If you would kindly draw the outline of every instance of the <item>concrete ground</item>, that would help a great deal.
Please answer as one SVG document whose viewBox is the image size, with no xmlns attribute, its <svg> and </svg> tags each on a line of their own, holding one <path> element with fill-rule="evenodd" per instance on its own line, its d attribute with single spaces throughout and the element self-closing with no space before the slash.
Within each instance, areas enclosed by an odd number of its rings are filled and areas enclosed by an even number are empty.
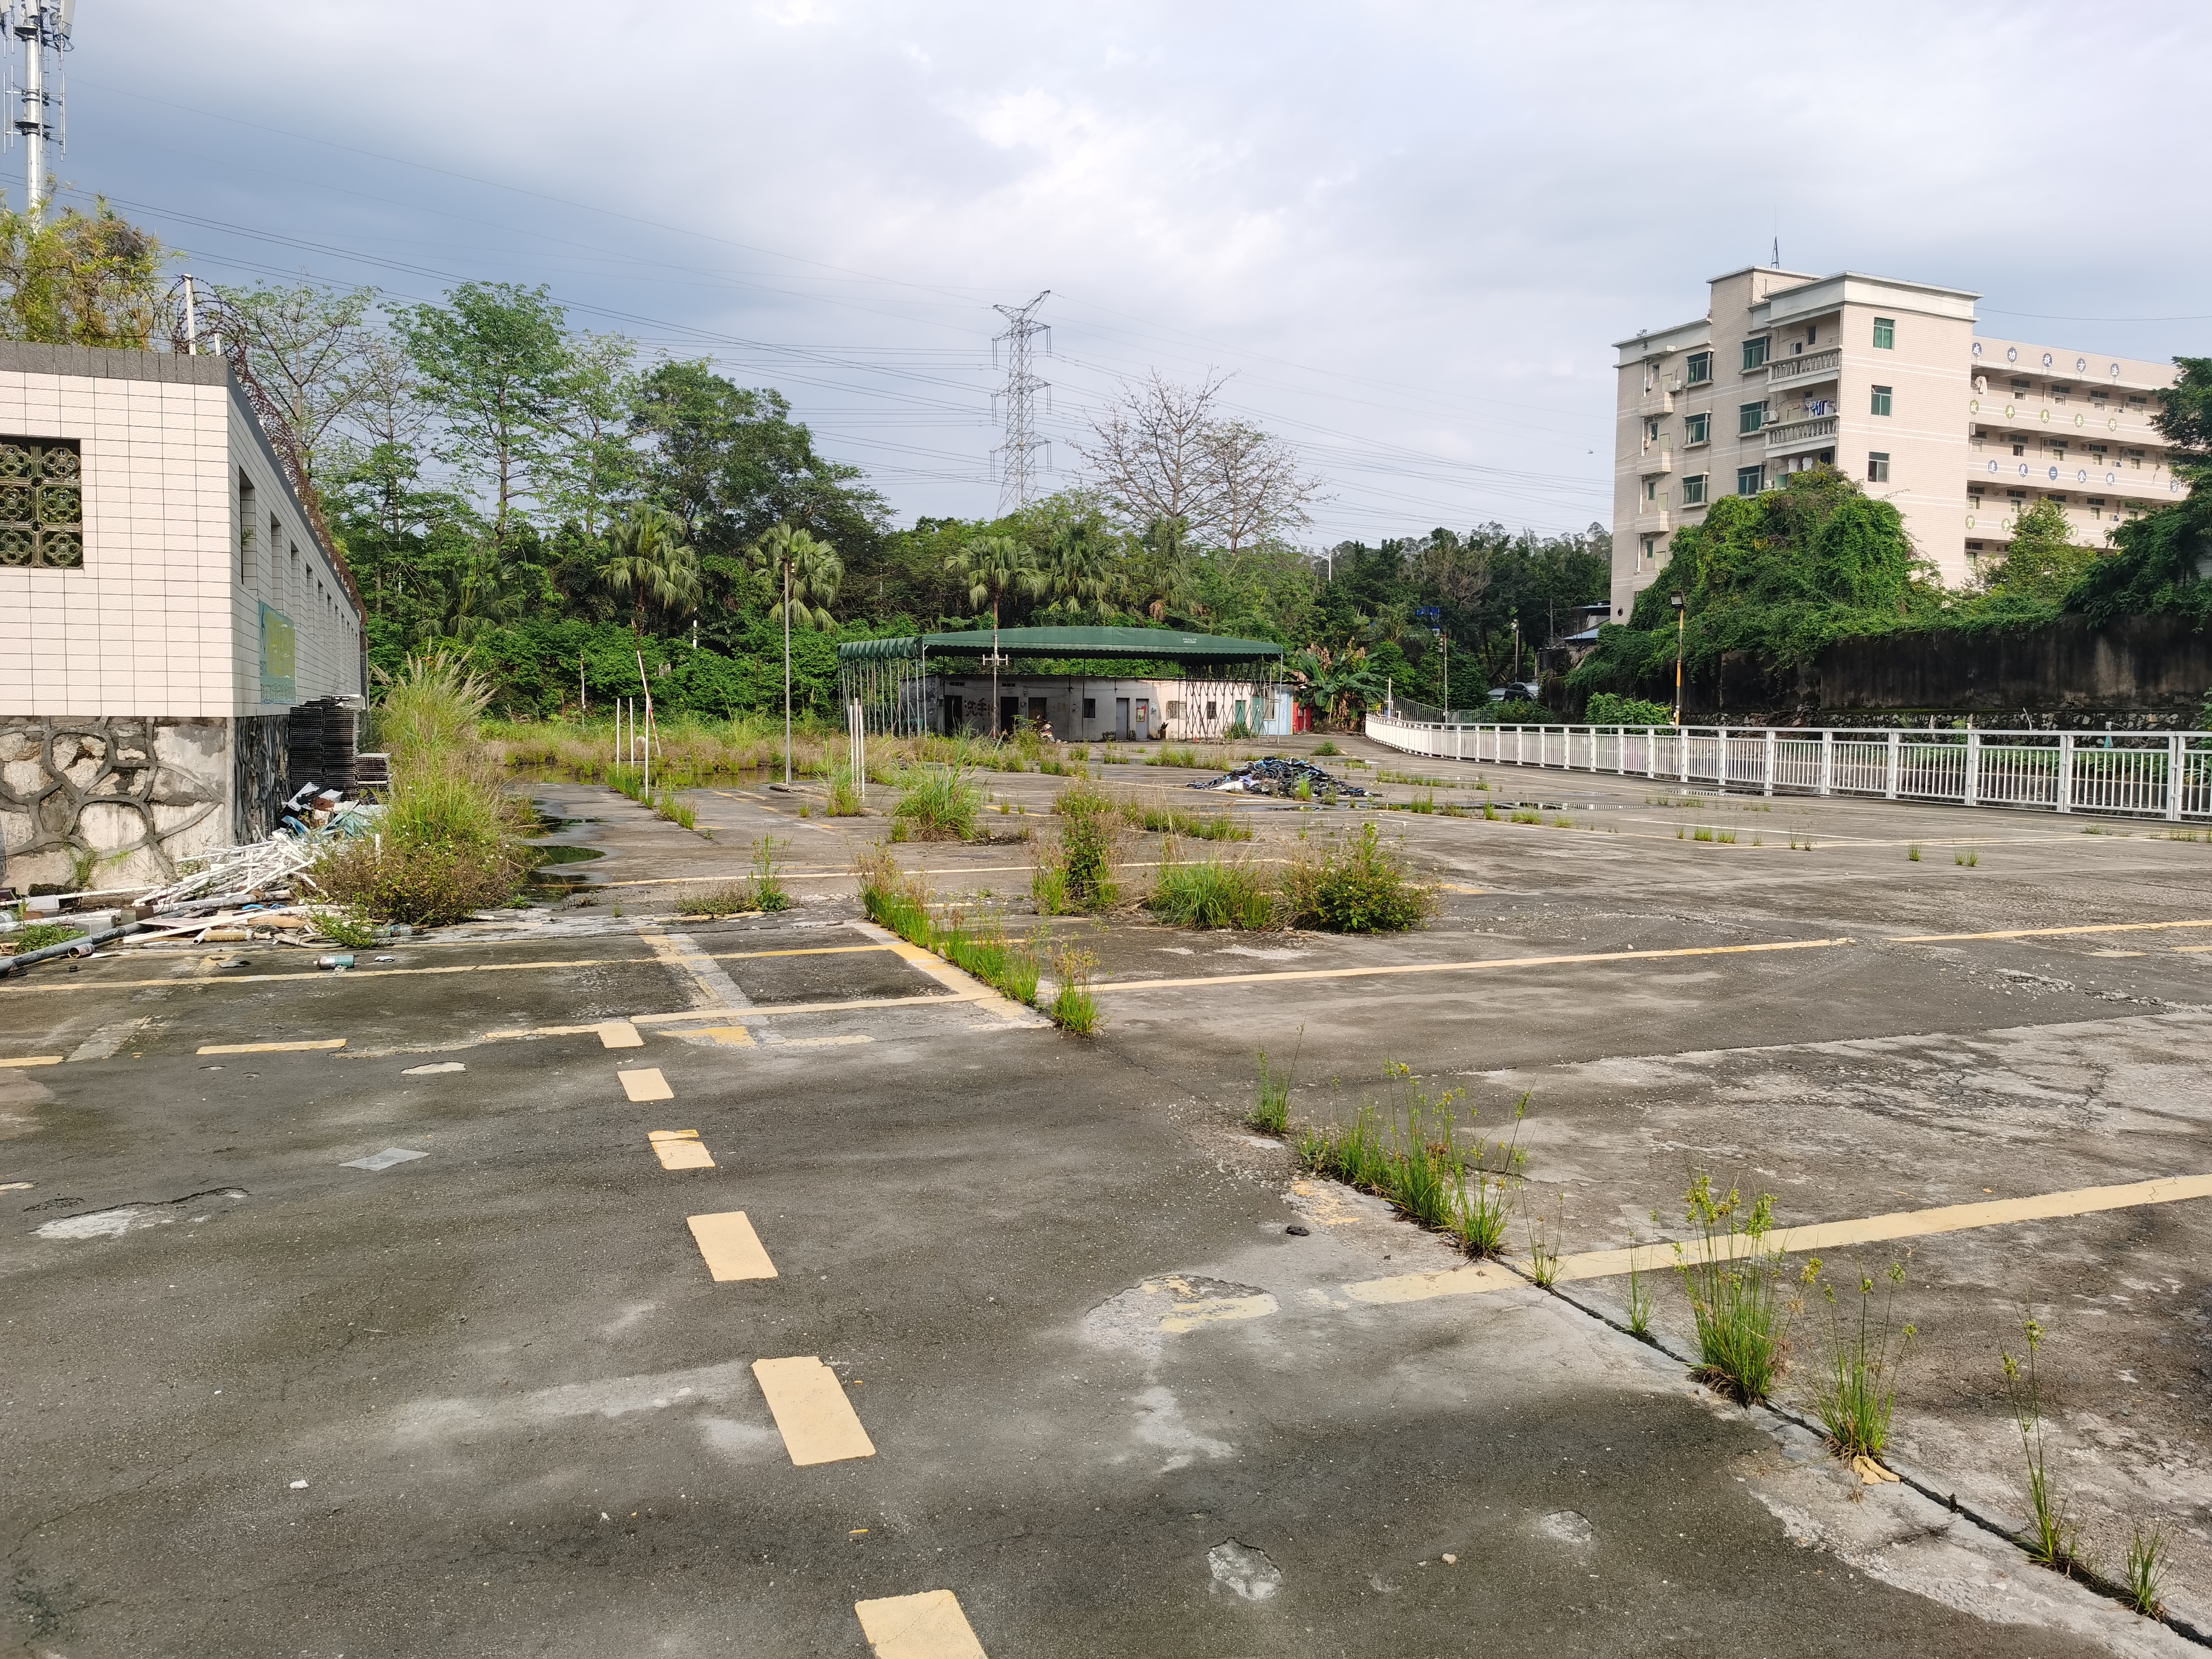
<svg viewBox="0 0 2212 1659">
<path fill-rule="evenodd" d="M 2212 1172 L 2203 1082 L 2212 846 L 2136 826 L 1877 803 L 1709 797 L 1632 781 L 1418 761 L 1340 739 L 1394 803 L 1431 796 L 1476 815 L 1375 814 L 1441 892 L 1434 925 L 1396 939 L 1177 932 L 1131 914 L 1052 925 L 1099 957 L 1100 1036 L 1071 1038 L 859 922 L 850 861 L 884 820 L 822 820 L 811 790 L 698 790 L 699 836 L 594 787 L 541 786 L 561 840 L 599 848 L 583 896 L 372 952 L 337 975 L 294 950 L 120 951 L 0 984 L 0 1340 L 9 1650 L 28 1655 L 835 1654 L 1274 1655 L 1668 1652 L 2173 1653 L 2191 1642 L 2028 1561 L 1995 1531 L 2025 1510 L 2022 1461 L 1997 1359 L 2039 1318 L 2052 1468 L 2097 1565 L 2117 1572 L 2136 1527 L 2163 1531 L 2175 1615 L 2212 1624 L 2212 1448 L 2205 1418 L 2212 1208 L 2185 1187 L 2098 1199 L 2085 1191 Z M 1550 1290 L 1464 1260 L 1370 1197 L 1296 1174 L 1281 1144 L 1244 1129 L 1258 1048 L 1298 1059 L 1294 1118 L 1338 1118 L 1387 1093 L 1393 1061 L 1501 1132 L 1524 1093 L 1528 1179 L 1512 1243 L 1581 1255 L 1683 1234 L 1682 1193 L 1697 1170 L 1774 1197 L 1784 1227 L 1902 1215 L 1817 1246 L 1832 1273 L 1905 1265 L 1896 1316 L 1917 1326 L 1896 1410 L 1896 1483 L 1866 1486 L 1787 1418 L 1731 1407 L 1686 1379 L 1687 1307 L 1655 1248 L 1656 1347 L 1623 1333 L 1626 1280 L 1598 1265 Z M 993 774 L 992 844 L 902 848 L 940 896 L 1004 904 L 1017 929 L 1056 777 Z M 802 902 L 781 915 L 695 921 L 674 901 L 738 876 L 767 835 Z M 1271 859 L 1368 816 L 1230 800 Z M 1826 1351 L 1817 1303 L 1796 1322 L 1782 1405 L 1800 1403 Z M 1205 807 L 1175 769 L 1115 765 L 1113 784 Z M 2051 1195 L 2050 1202 L 1938 1221 L 1914 1212 Z M 1140 888 L 1160 838 L 1125 849 Z"/>
</svg>

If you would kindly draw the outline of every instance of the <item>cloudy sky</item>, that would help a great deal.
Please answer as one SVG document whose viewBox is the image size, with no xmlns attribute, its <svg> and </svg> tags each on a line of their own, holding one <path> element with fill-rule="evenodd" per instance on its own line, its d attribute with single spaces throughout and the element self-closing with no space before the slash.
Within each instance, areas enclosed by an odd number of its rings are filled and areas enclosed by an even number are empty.
<svg viewBox="0 0 2212 1659">
<path fill-rule="evenodd" d="M 1227 372 L 1236 407 L 1299 444 L 1329 491 L 1307 538 L 1317 544 L 1497 520 L 1553 532 L 1608 512 L 1612 340 L 1702 313 L 1706 277 L 1780 254 L 1796 270 L 1863 270 L 1979 290 L 1984 332 L 2152 357 L 2212 350 L 2212 226 L 2197 177 L 2212 9 L 2200 3 L 1618 4 L 1155 4 L 1095 6 L 474 0 L 409 7 L 350 0 L 231 0 L 210 11 L 142 0 L 79 0 L 63 180 L 158 229 L 215 281 L 313 276 L 427 300 L 460 278 L 547 283 L 580 325 L 630 332 L 651 351 L 713 358 L 744 383 L 781 387 L 831 453 L 864 466 L 902 516 L 993 512 L 994 304 L 1047 298 L 1055 484 L 1080 464 L 1066 441 L 1123 376 Z"/>
</svg>

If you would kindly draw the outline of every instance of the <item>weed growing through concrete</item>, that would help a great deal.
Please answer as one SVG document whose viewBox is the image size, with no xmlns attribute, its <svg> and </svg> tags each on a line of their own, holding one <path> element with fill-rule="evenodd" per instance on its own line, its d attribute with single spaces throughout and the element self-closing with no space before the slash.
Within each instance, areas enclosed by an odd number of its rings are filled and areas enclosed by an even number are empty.
<svg viewBox="0 0 2212 1659">
<path fill-rule="evenodd" d="M 688 896 L 679 900 L 676 907 L 678 913 L 684 915 L 710 919 L 725 916 L 754 914 L 756 909 L 753 890 L 750 883 L 738 883 L 722 889 Z"/>
<path fill-rule="evenodd" d="M 15 929 L 6 937 L 5 948 L 12 954 L 42 949 L 86 935 L 86 929 L 78 926 L 60 922 L 31 923 Z"/>
<path fill-rule="evenodd" d="M 1574 827 L 1573 822 L 1570 817 L 1563 813 L 1554 817 L 1552 822 L 1554 828 L 1571 829 Z"/>
<path fill-rule="evenodd" d="M 865 811 L 855 780 L 849 769 L 841 769 L 832 773 L 828 781 L 824 815 L 830 817 L 854 817 L 863 815 Z"/>
<path fill-rule="evenodd" d="M 1630 1333 L 1640 1340 L 1650 1341 L 1650 1323 L 1653 1312 L 1653 1301 L 1650 1287 L 1643 1278 L 1638 1245 L 1632 1243 L 1629 1254 L 1627 1313 Z M 1653 1218 L 1656 1223 L 1658 1215 L 1654 1212 Z"/>
<path fill-rule="evenodd" d="M 1908 844 L 1906 855 L 1909 861 L 1917 862 L 1922 860 L 1922 848 L 1917 842 Z"/>
<path fill-rule="evenodd" d="M 1148 832 L 1178 835 L 1195 839 L 1216 841 L 1250 841 L 1253 835 L 1251 829 L 1226 811 L 1198 812 L 1158 802 L 1124 801 L 1118 809 L 1123 822 Z"/>
<path fill-rule="evenodd" d="M 1115 804 L 1105 791 L 1085 781 L 1062 787 L 1055 797 L 1056 839 L 1039 853 L 1031 890 L 1041 915 L 1093 914 L 1115 905 L 1121 895 L 1112 875 L 1122 830 Z"/>
<path fill-rule="evenodd" d="M 1257 1051 L 1259 1074 L 1256 1104 L 1245 1118 L 1248 1127 L 1266 1133 L 1282 1135 L 1288 1132 L 1290 1102 L 1297 1055 L 1302 1048 L 1303 1024 L 1290 1066 L 1277 1073 L 1271 1066 L 1265 1050 Z"/>
<path fill-rule="evenodd" d="M 378 930 L 372 919 L 361 911 L 315 910 L 309 913 L 316 931 L 333 943 L 345 949 L 359 951 L 370 948 L 379 942 Z"/>
<path fill-rule="evenodd" d="M 1814 1403 L 1832 1449 L 1839 1457 L 1878 1459 L 1885 1449 L 1890 1428 L 1899 1375 L 1917 1328 L 1909 1322 L 1898 1328 L 1893 1322 L 1894 1293 L 1905 1279 L 1902 1263 L 1893 1262 L 1887 1267 L 1878 1319 L 1874 1306 L 1878 1285 L 1872 1275 L 1859 1275 L 1860 1303 L 1856 1319 L 1838 1314 L 1836 1293 L 1818 1258 L 1809 1258 L 1800 1277 L 1808 1291 L 1817 1291 L 1827 1350 L 1825 1373 L 1814 1386 Z"/>
<path fill-rule="evenodd" d="M 1486 800 L 1482 803 L 1482 817 L 1486 821 L 1494 822 L 1498 820 L 1499 816 L 1493 803 Z"/>
<path fill-rule="evenodd" d="M 1518 1125 L 1528 1104 L 1525 1095 L 1516 1110 L 1514 1138 L 1486 1149 L 1479 1135 L 1464 1144 L 1459 1136 L 1455 1105 L 1464 1091 L 1453 1089 L 1431 1097 L 1405 1065 L 1393 1062 L 1386 1073 L 1397 1097 L 1389 1103 L 1388 1124 L 1375 1103 L 1364 1103 L 1350 1125 L 1307 1127 L 1297 1135 L 1293 1147 L 1304 1168 L 1380 1195 L 1419 1224 L 1450 1234 L 1472 1255 L 1495 1255 L 1501 1249 L 1525 1157 L 1517 1147 Z"/>
<path fill-rule="evenodd" d="M 1735 844 L 1738 838 L 1737 832 L 1732 830 L 1717 830 L 1715 834 L 1715 838 L 1717 842 L 1723 844 Z"/>
<path fill-rule="evenodd" d="M 1164 847 L 1164 856 L 1147 908 L 1163 921 L 1187 927 L 1264 930 L 1277 926 L 1278 901 L 1267 881 L 1255 866 L 1229 860 L 1205 860 L 1185 863 L 1176 857 L 1172 840 Z"/>
<path fill-rule="evenodd" d="M 1954 851 L 1954 865 L 1964 867 L 1976 867 L 1978 863 L 1978 855 L 1977 851 Z"/>
<path fill-rule="evenodd" d="M 1525 809 L 1516 809 L 1511 814 L 1510 822 L 1518 824 L 1541 824 L 1541 811 Z"/>
<path fill-rule="evenodd" d="M 1790 841 L 1790 846 L 1792 850 L 1814 851 L 1814 843 L 1809 836 L 1802 836 L 1792 832 Z"/>
<path fill-rule="evenodd" d="M 1692 840 L 1701 842 L 1711 842 L 1715 840 L 1716 833 L 1711 827 L 1698 826 L 1693 830 Z"/>
<path fill-rule="evenodd" d="M 888 844 L 879 844 L 855 857 L 862 902 L 870 919 L 909 941 L 933 951 L 1014 1000 L 1034 1006 L 1041 975 L 1036 945 L 1012 943 L 1005 936 L 1002 917 L 988 911 L 970 921 L 958 906 L 948 907 L 941 919 L 932 915 L 926 876 L 900 870 Z"/>
<path fill-rule="evenodd" d="M 1417 814 L 1433 815 L 1437 810 L 1434 791 L 1431 790 L 1410 799 L 1407 810 Z"/>
<path fill-rule="evenodd" d="M 981 804 L 981 791 L 968 781 L 964 769 L 957 766 L 910 774 L 893 815 L 911 838 L 921 841 L 973 839 L 977 832 L 977 817 Z"/>
<path fill-rule="evenodd" d="M 2135 1530 L 2128 1554 L 2124 1600 L 2133 1609 L 2148 1617 L 2163 1617 L 2164 1610 L 2161 1591 L 2166 1546 L 2161 1531 L 2154 1527 L 2147 1530 L 2139 1526 Z"/>
<path fill-rule="evenodd" d="M 1686 1195 L 1686 1219 L 1702 1234 L 1694 1255 L 1675 1244 L 1675 1264 L 1690 1297 L 1698 1340 L 1700 1363 L 1692 1373 L 1698 1380 L 1745 1405 L 1767 1399 L 1782 1370 L 1785 1331 L 1778 1288 L 1778 1262 L 1765 1240 L 1772 1227 L 1772 1196 L 1762 1194 L 1747 1207 L 1735 1188 L 1717 1196 L 1706 1173 L 1699 1172 Z"/>
<path fill-rule="evenodd" d="M 1530 1274 L 1540 1287 L 1549 1288 L 1557 1281 L 1560 1255 L 1560 1244 L 1564 1232 L 1564 1195 L 1556 1195 L 1555 1216 L 1548 1233 L 1540 1221 L 1532 1222 L 1530 1229 Z"/>
<path fill-rule="evenodd" d="M 2033 1560 L 2069 1576 L 2075 1567 L 2086 1565 L 2077 1553 L 2077 1529 L 2053 1481 L 2048 1461 L 2038 1355 L 2045 1332 L 2032 1316 L 2024 1319 L 2025 1360 L 2016 1359 L 2010 1352 L 2000 1352 L 2008 1400 L 2022 1443 L 2027 1474 L 2032 1519 L 2025 1546 Z"/>
<path fill-rule="evenodd" d="M 1170 746 L 1163 744 L 1154 756 L 1148 757 L 1145 763 L 1156 766 L 1176 767 L 1195 769 L 1200 764 L 1196 750 L 1188 746 Z"/>
<path fill-rule="evenodd" d="M 1097 1001 L 1091 988 L 1091 974 L 1097 961 L 1095 954 L 1068 944 L 1054 953 L 1054 961 L 1057 986 L 1049 1013 L 1055 1024 L 1073 1035 L 1085 1036 L 1096 1034 L 1099 1022 Z"/>
<path fill-rule="evenodd" d="M 1288 867 L 1284 885 L 1291 923 L 1346 933 L 1401 932 L 1420 926 L 1436 908 L 1434 890 L 1409 878 L 1400 856 L 1382 843 L 1377 826 L 1370 821 L 1346 842 L 1334 844 L 1318 856 L 1303 846 Z"/>
<path fill-rule="evenodd" d="M 754 872 L 752 883 L 753 908 L 774 914 L 793 908 L 793 901 L 775 872 L 775 856 L 778 846 L 788 847 L 788 842 L 779 843 L 771 836 L 763 836 L 756 843 L 752 868 Z"/>
<path fill-rule="evenodd" d="M 1331 740 L 1325 740 L 1312 751 L 1317 757 L 1331 757 L 1339 755 L 1344 752 Z"/>
</svg>

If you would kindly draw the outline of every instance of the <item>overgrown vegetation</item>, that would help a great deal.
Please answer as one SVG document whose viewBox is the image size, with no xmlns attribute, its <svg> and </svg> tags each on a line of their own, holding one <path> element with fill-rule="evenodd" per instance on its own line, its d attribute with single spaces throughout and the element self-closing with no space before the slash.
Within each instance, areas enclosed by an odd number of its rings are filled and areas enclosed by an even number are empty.
<svg viewBox="0 0 2212 1659">
<path fill-rule="evenodd" d="M 1121 842 L 1120 813 L 1108 792 L 1085 781 L 1062 787 L 1054 797 L 1055 829 L 1053 840 L 1040 849 L 1031 890 L 1041 915 L 1096 914 L 1111 908 L 1119 899 L 1121 890 L 1114 877 Z"/>
<path fill-rule="evenodd" d="M 1170 842 L 1146 906 L 1159 920 L 1187 927 L 1264 930 L 1278 925 L 1279 898 L 1267 878 L 1257 867 L 1240 860 L 1225 859 L 1185 861 L 1176 857 Z"/>
<path fill-rule="evenodd" d="M 1091 988 L 1091 975 L 1097 962 L 1095 954 L 1068 943 L 1059 947 L 1053 956 L 1056 988 L 1049 1012 L 1056 1025 L 1075 1036 L 1095 1035 L 1099 1021 L 1097 1000 Z"/>
<path fill-rule="evenodd" d="M 80 926 L 62 922 L 39 922 L 19 927 L 0 938 L 0 945 L 5 945 L 13 953 L 23 953 L 46 948 L 85 936 L 87 930 Z"/>
<path fill-rule="evenodd" d="M 1811 1258 L 1802 1271 L 1802 1284 L 1817 1299 L 1826 1350 L 1824 1370 L 1813 1386 L 1814 1406 L 1835 1453 L 1846 1459 L 1880 1459 L 1887 1442 L 1899 1374 L 1917 1328 L 1908 1322 L 1898 1327 L 1893 1319 L 1895 1292 L 1905 1282 L 1903 1263 L 1892 1262 L 1883 1276 L 1879 1314 L 1875 1310 L 1877 1279 L 1863 1273 L 1859 1275 L 1856 1316 L 1838 1312 L 1836 1292 L 1819 1259 Z"/>
<path fill-rule="evenodd" d="M 932 908 L 926 875 L 901 871 L 888 842 L 860 853 L 856 861 L 863 906 L 869 918 L 908 941 L 934 952 L 1018 1003 L 1037 1006 L 1042 958 L 1050 945 L 1042 930 L 1027 940 L 1015 941 L 1006 932 L 1003 915 L 994 909 L 969 910 L 948 905 L 939 913 Z M 1095 996 L 1089 988 L 1090 957 L 1068 946 L 1056 955 L 1062 993 L 1046 1011 L 1058 1021 L 1064 1015 L 1076 1022 L 1080 1035 L 1094 1033 L 1099 1022 Z"/>
<path fill-rule="evenodd" d="M 955 766 L 920 769 L 909 774 L 893 813 L 896 830 L 903 830 L 903 838 L 924 841 L 973 840 L 977 833 L 977 819 L 982 805 L 981 790 L 969 781 L 963 768 Z"/>
<path fill-rule="evenodd" d="M 504 904 L 515 896 L 528 867 L 520 805 L 502 793 L 499 766 L 480 740 L 479 720 L 493 694 L 489 684 L 448 656 L 411 657 L 381 688 L 372 713 L 377 742 L 392 756 L 393 781 L 374 836 L 345 842 L 314 866 L 312 876 L 328 896 L 371 916 L 419 926 L 450 925 L 478 908 Z"/>
<path fill-rule="evenodd" d="M 1709 1386 L 1744 1405 L 1767 1399 L 1782 1371 L 1786 1330 L 1784 1303 L 1778 1292 L 1779 1261 L 1766 1241 L 1772 1226 L 1772 1197 L 1763 1194 L 1747 1206 L 1735 1188 L 1716 1195 L 1708 1176 L 1700 1171 L 1686 1194 L 1686 1219 L 1700 1235 L 1692 1246 L 1674 1245 L 1675 1264 L 1692 1305 L 1700 1358 L 1693 1374 Z"/>
<path fill-rule="evenodd" d="M 1407 875 L 1401 856 L 1383 843 L 1377 827 L 1370 821 L 1346 840 L 1334 837 L 1318 848 L 1302 841 L 1285 873 L 1284 886 L 1291 925 L 1349 933 L 1401 932 L 1421 926 L 1435 909 L 1435 891 Z"/>
<path fill-rule="evenodd" d="M 310 919 L 318 934 L 344 949 L 363 951 L 379 943 L 379 931 L 373 919 L 362 913 L 336 910 L 314 910 L 310 912 Z"/>
</svg>

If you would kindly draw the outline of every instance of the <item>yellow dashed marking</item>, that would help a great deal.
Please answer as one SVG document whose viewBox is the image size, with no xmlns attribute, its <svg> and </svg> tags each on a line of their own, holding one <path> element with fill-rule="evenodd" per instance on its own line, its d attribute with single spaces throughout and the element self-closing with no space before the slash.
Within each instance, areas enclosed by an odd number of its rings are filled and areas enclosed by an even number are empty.
<svg viewBox="0 0 2212 1659">
<path fill-rule="evenodd" d="M 617 1072 L 629 1102 L 635 1103 L 673 1099 L 672 1092 L 659 1068 L 636 1068 Z"/>
<path fill-rule="evenodd" d="M 757 1360 L 751 1366 L 795 1467 L 875 1455 L 873 1446 L 835 1373 L 816 1356 Z"/>
<path fill-rule="evenodd" d="M 959 1006 L 972 1004 L 1000 994 L 986 987 L 980 990 L 953 994 L 938 994 L 867 1000 L 760 1006 L 741 1008 L 696 1008 L 680 1012 L 634 1015 L 632 1023 L 641 1025 L 709 1018 L 749 1018 L 926 1005 Z"/>
<path fill-rule="evenodd" d="M 864 1034 L 850 1034 L 840 1036 L 786 1039 L 778 1046 L 789 1048 L 809 1048 L 866 1044 L 874 1042 L 873 1036 Z"/>
<path fill-rule="evenodd" d="M 876 1659 L 988 1659 L 951 1590 L 938 1590 L 855 1602 L 854 1609 Z"/>
<path fill-rule="evenodd" d="M 699 1140 L 698 1130 L 656 1130 L 649 1132 L 649 1141 L 663 1168 L 669 1170 L 711 1169 L 715 1167 L 711 1153 Z"/>
<path fill-rule="evenodd" d="M 233 1054 L 333 1050 L 343 1048 L 347 1040 L 342 1037 L 334 1039 L 203 1046 L 196 1050 L 198 1054 Z"/>
<path fill-rule="evenodd" d="M 1993 932 L 1896 937 L 1885 942 L 1906 943 L 2009 939 L 2014 939 L 2149 931 L 2212 927 L 2212 918 L 2128 924 L 2123 923 L 2005 930 Z"/>
<path fill-rule="evenodd" d="M 1379 965 L 1323 969 L 1265 971 L 1244 974 L 1093 983 L 1097 994 L 1240 984 L 1496 969 L 1622 961 L 1645 963 L 1662 959 L 1788 951 L 1849 945 L 1856 942 L 1847 938 L 1721 946 L 1500 958 L 1449 963 Z"/>
<path fill-rule="evenodd" d="M 62 1063 L 64 1057 L 58 1054 L 4 1058 L 0 1058 L 0 1067 L 27 1068 Z"/>
<path fill-rule="evenodd" d="M 692 1034 L 710 1037 L 719 1045 L 734 1048 L 754 1048 L 758 1046 L 750 1030 L 741 1024 L 707 1028 Z"/>
<path fill-rule="evenodd" d="M 714 1282 L 776 1278 L 776 1270 L 744 1211 L 690 1216 L 687 1222 Z"/>
<path fill-rule="evenodd" d="M 633 1024 L 626 1021 L 610 1021 L 599 1025 L 596 1030 L 605 1048 L 611 1049 L 642 1047 L 642 1037 Z"/>
</svg>

